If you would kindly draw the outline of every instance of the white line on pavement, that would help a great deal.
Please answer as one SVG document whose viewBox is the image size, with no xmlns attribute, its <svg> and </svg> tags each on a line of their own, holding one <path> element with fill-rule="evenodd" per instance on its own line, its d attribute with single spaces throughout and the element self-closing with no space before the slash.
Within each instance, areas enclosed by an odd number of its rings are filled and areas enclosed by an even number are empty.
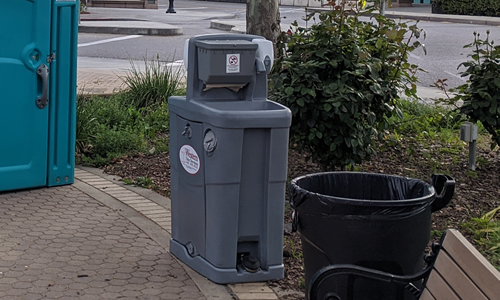
<svg viewBox="0 0 500 300">
<path fill-rule="evenodd" d="M 422 59 L 421 57 L 410 52 L 411 53 L 408 53 L 410 57 L 412 57 L 419 60 L 423 60 Z"/>
<path fill-rule="evenodd" d="M 116 38 L 107 39 L 93 42 L 78 44 L 78 47 L 83 47 L 90 46 L 107 43 L 118 41 L 126 40 L 136 38 L 142 37 L 142 35 L 127 35 L 129 36 L 125 36 Z"/>
<path fill-rule="evenodd" d="M 180 8 L 180 10 L 194 10 L 207 9 L 207 7 L 193 7 L 189 8 L 183 7 L 185 8 Z"/>
<path fill-rule="evenodd" d="M 465 82 L 467 80 L 462 77 L 458 75 L 451 72 L 445 71 L 444 72 L 446 73 L 461 80 Z"/>
</svg>

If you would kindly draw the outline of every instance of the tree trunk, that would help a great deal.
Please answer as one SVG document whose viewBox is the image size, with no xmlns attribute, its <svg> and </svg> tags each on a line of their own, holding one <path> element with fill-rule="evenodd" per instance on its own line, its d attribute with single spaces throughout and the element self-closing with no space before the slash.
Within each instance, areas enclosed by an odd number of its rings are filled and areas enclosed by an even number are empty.
<svg viewBox="0 0 500 300">
<path fill-rule="evenodd" d="M 246 32 L 249 34 L 260 35 L 271 41 L 275 44 L 277 38 L 280 33 L 280 20 L 278 0 L 247 0 L 246 21 Z"/>
</svg>

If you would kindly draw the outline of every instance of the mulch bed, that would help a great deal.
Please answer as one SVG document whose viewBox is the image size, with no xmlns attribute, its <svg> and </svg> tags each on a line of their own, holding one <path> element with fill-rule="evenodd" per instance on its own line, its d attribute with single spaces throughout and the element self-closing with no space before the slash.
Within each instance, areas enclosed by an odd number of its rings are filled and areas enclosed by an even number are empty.
<svg viewBox="0 0 500 300">
<path fill-rule="evenodd" d="M 458 153 L 449 152 L 450 145 L 439 143 L 429 145 L 429 140 L 425 149 L 419 147 L 417 143 L 411 139 L 405 139 L 395 146 L 388 146 L 380 145 L 376 156 L 359 166 L 359 171 L 405 176 L 430 181 L 430 176 L 434 173 L 445 172 L 453 177 L 456 182 L 455 196 L 448 206 L 433 214 L 432 221 L 432 230 L 437 232 L 452 228 L 462 229 L 462 224 L 474 217 L 479 217 L 500 205 L 500 160 L 498 151 L 490 151 L 482 148 L 478 149 L 478 169 L 474 172 L 468 171 L 468 153 L 467 146 L 463 144 L 463 150 Z M 139 177 L 149 177 L 154 183 L 150 188 L 163 195 L 169 196 L 170 182 L 170 165 L 168 153 L 151 155 L 142 154 L 124 157 L 103 168 L 106 173 L 113 174 L 134 181 Z M 300 237 L 298 233 L 291 233 L 291 209 L 287 207 L 285 213 L 284 259 L 285 269 L 285 279 L 270 281 L 269 285 L 282 294 L 282 299 L 303 299 L 304 285 L 303 277 L 304 275 Z M 317 165 L 307 160 L 306 156 L 292 150 L 289 153 L 288 177 L 292 178 L 322 171 Z M 465 235 L 472 241 L 469 232 L 462 230 Z"/>
</svg>

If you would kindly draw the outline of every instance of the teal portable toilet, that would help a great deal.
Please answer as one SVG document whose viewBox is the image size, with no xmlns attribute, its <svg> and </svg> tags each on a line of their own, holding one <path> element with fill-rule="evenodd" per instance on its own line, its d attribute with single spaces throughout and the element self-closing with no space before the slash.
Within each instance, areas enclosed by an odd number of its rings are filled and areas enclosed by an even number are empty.
<svg viewBox="0 0 500 300">
<path fill-rule="evenodd" d="M 77 51 L 79 0 L 2 0 L 0 4 L 0 192 L 28 188 L 69 184 L 74 182 L 74 160 L 75 152 Z"/>
</svg>

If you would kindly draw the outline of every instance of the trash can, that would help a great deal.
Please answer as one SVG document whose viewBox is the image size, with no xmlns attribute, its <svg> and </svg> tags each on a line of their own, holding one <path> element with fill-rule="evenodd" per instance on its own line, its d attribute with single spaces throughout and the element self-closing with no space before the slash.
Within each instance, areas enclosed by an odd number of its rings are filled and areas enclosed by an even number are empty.
<svg viewBox="0 0 500 300">
<path fill-rule="evenodd" d="M 286 185 L 288 138 L 291 121 L 291 113 L 289 109 L 277 103 L 267 100 L 267 75 L 272 68 L 273 44 L 259 36 L 228 34 L 222 35 L 204 35 L 190 38 L 185 49 L 185 61 L 188 70 L 187 97 L 169 97 L 170 123 L 171 202 L 172 210 L 172 237 L 169 251 L 189 266 L 216 283 L 249 282 L 283 278 L 284 273 L 282 260 L 284 204 Z"/>
<path fill-rule="evenodd" d="M 0 79 L 2 90 L 0 97 L 0 128 L 2 128 L 0 147 L 0 192 L 21 189 L 69 184 L 74 182 L 77 65 L 78 15 L 79 8 L 77 0 L 60 1 L 56 0 L 38 1 L 21 0 L 17 1 L 0 1 L 0 40 L 2 44 L 0 48 Z"/>
<path fill-rule="evenodd" d="M 338 264 L 352 264 L 398 275 L 412 275 L 423 269 L 423 255 L 430 238 L 431 213 L 440 209 L 448 204 L 454 192 L 455 183 L 451 177 L 444 175 L 432 175 L 432 185 L 420 180 L 396 176 L 351 172 L 330 172 L 308 175 L 294 179 L 290 186 L 290 196 L 294 210 L 294 223 L 301 236 L 304 261 L 306 290 L 313 275 L 324 266 Z M 414 299 L 404 289 L 361 278 L 353 279 L 347 276 L 331 286 L 340 299 L 384 300 L 389 299 Z"/>
</svg>

